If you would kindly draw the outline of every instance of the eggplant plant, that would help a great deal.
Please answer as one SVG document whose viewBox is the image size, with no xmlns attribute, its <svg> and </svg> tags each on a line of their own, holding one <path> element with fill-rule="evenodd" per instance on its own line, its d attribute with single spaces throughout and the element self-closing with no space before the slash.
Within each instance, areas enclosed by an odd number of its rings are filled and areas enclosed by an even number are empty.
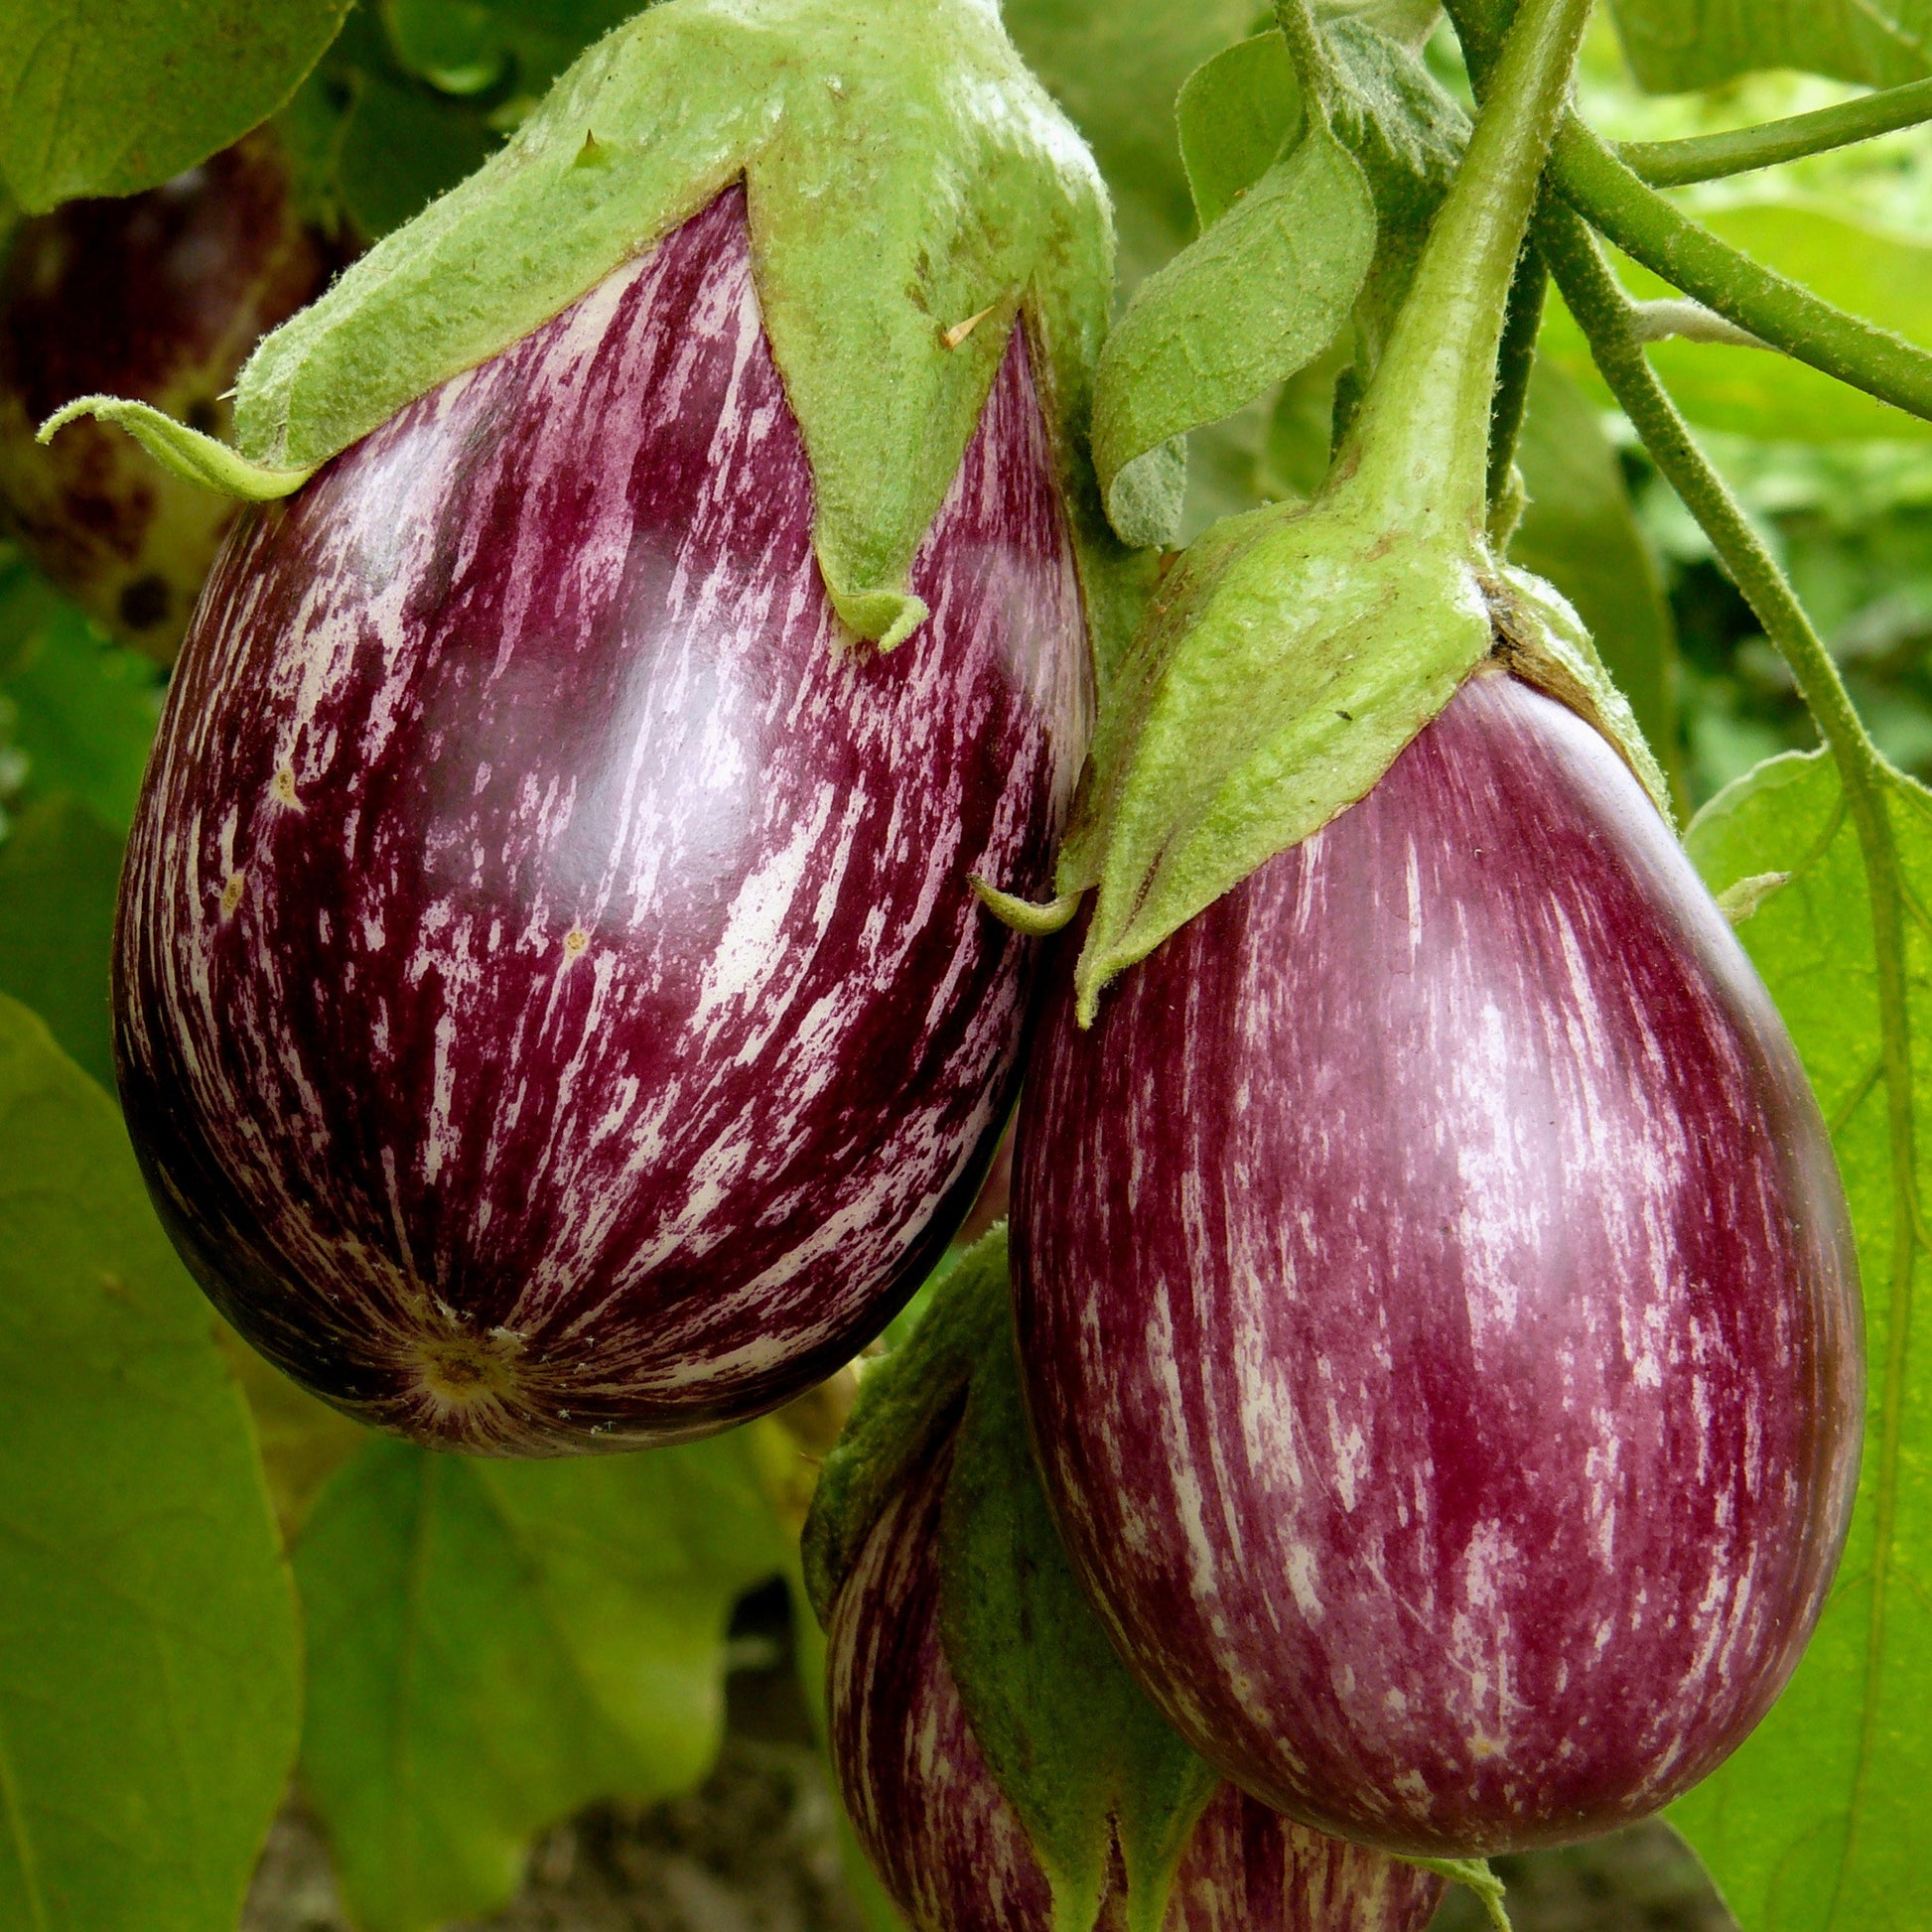
<svg viewBox="0 0 1932 1932">
<path fill-rule="evenodd" d="M 783 1579 L 799 1669 L 877 1932 L 1422 1932 L 1453 1884 L 1508 1927 L 1494 1856 L 1527 1857 L 1662 1814 L 1690 1841 L 1745 1932 L 1914 1932 L 1932 1913 L 1916 1850 L 1931 1698 L 1921 1141 L 1932 951 L 1932 797 L 1885 759 L 1768 544 L 1685 421 L 1787 440 L 1827 427 L 1925 435 L 1932 351 L 1833 303 L 1817 185 L 1789 247 L 1738 252 L 1692 187 L 1932 121 L 1923 35 L 1773 3 L 1553 0 L 663 0 L 649 8 L 269 1 L 0 27 L 0 1924 L 229 1929 L 293 1767 L 358 1927 L 424 1932 L 500 1906 L 535 1835 L 592 1800 L 689 1793 L 717 1755 L 747 1590 Z M 1673 679 L 1662 600 L 1640 650 L 1604 578 L 1649 562 L 1623 477 L 1673 488 L 1815 718 L 1821 749 L 1769 760 L 1679 827 L 1701 687 Z M 1589 128 L 1613 35 L 1645 85 L 1681 92 L 1783 64 L 1874 89 L 1765 126 L 1611 145 Z M 83 948 L 78 853 L 104 896 L 127 807 L 88 773 L 92 700 L 128 663 L 84 617 L 175 664 L 126 849 L 112 947 Z M 118 1106 L 17 1002 L 69 964 L 112 1017 Z M 388 231 L 343 273 L 310 224 L 347 207 Z M 1588 438 L 1593 521 L 1568 524 L 1561 439 Z M 1915 243 L 1863 240 L 1905 288 Z"/>
</svg>

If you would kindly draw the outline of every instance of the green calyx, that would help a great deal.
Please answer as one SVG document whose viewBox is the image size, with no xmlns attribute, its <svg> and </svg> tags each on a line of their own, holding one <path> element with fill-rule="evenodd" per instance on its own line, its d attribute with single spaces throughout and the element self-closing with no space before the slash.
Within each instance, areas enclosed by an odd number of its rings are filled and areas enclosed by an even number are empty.
<svg viewBox="0 0 1932 1932">
<path fill-rule="evenodd" d="M 1112 226 L 1104 187 L 1077 133 L 1019 60 L 991 0 L 665 0 L 588 50 L 497 156 L 350 268 L 323 298 L 263 341 L 236 386 L 234 452 L 179 427 L 127 420 L 163 463 L 198 482 L 255 498 L 287 493 L 323 463 L 448 377 L 482 363 L 541 326 L 741 179 L 747 187 L 755 275 L 766 330 L 813 467 L 816 550 L 831 600 L 851 628 L 890 647 L 926 615 L 906 586 L 911 560 L 954 476 L 1017 319 L 1024 315 L 1089 579 L 1118 564 L 1082 467 L 1091 382 L 1112 287 Z M 1110 587 L 1089 583 L 1090 605 L 1108 607 Z"/>
<path fill-rule="evenodd" d="M 1605 677 L 1582 625 L 1555 590 L 1501 564 L 1486 533 L 1490 405 L 1506 299 L 1546 153 L 1563 109 L 1589 0 L 1524 0 L 1455 182 L 1435 217 L 1364 398 L 1322 490 L 1308 506 L 1276 505 L 1213 528 L 1169 573 L 1109 685 L 1049 907 L 1033 908 L 1036 926 L 1069 916 L 1081 894 L 1095 894 L 1075 980 L 1080 1022 L 1090 1024 L 1103 986 L 1273 856 L 1300 843 L 1367 792 L 1472 672 L 1492 659 L 1559 695 L 1610 737 L 1662 804 L 1664 790 L 1628 709 Z"/>
</svg>

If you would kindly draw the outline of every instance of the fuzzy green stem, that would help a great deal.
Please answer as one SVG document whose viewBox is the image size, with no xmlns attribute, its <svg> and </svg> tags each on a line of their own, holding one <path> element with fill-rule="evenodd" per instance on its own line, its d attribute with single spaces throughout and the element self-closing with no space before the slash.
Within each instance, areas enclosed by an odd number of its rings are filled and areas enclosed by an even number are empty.
<svg viewBox="0 0 1932 1932">
<path fill-rule="evenodd" d="M 1870 93 L 1830 107 L 1737 130 L 1664 142 L 1619 144 L 1615 152 L 1645 183 L 1660 189 L 1698 183 L 1773 166 L 1859 142 L 1932 119 L 1932 78 Z"/>
<path fill-rule="evenodd" d="M 1836 308 L 1799 284 L 1756 263 L 1675 207 L 1572 112 L 1558 131 L 1550 155 L 1550 176 L 1563 199 L 1633 258 L 1679 289 L 1769 345 L 1849 384 L 1922 418 L 1932 419 L 1932 354 L 1894 334 Z M 1509 0 L 1447 0 L 1479 100 L 1490 92 L 1501 26 L 1510 13 Z"/>
<path fill-rule="evenodd" d="M 1492 86 L 1457 177 L 1430 231 L 1410 289 L 1338 466 L 1344 489 L 1374 498 L 1392 521 L 1414 530 L 1479 534 L 1486 520 L 1490 408 L 1509 289 L 1548 147 L 1562 116 L 1589 0 L 1526 0 L 1496 63 Z"/>
<path fill-rule="evenodd" d="M 1527 248 L 1519 256 L 1511 286 L 1498 359 L 1490 422 L 1487 481 L 1491 541 L 1504 549 L 1522 510 L 1521 485 L 1515 472 L 1515 460 L 1525 416 L 1549 277 L 1539 254 Z"/>
<path fill-rule="evenodd" d="M 1871 919 L 1892 1184 L 1886 1358 L 1882 1370 L 1876 1468 L 1872 1477 L 1875 1517 L 1859 1763 L 1860 1784 L 1873 1758 L 1891 1566 L 1895 1549 L 1914 1270 L 1923 1238 L 1918 1190 L 1901 870 L 1888 803 L 1891 775 L 1853 706 L 1838 669 L 1788 583 L 1727 488 L 1704 457 L 1643 353 L 1625 297 L 1580 218 L 1546 201 L 1537 220 L 1536 239 L 1614 395 L 1661 471 L 1710 537 L 1717 554 L 1790 667 L 1836 766 L 1863 858 Z M 1848 1811 L 1856 1820 L 1863 1809 L 1856 1793 Z"/>
<path fill-rule="evenodd" d="M 1792 357 L 1922 418 L 1932 418 L 1932 355 L 1896 335 L 1834 307 L 1797 283 L 1750 260 L 1648 187 L 1599 137 L 1573 116 L 1558 134 L 1551 159 L 1552 178 L 1563 198 L 1629 255 L 1686 293 Z"/>
<path fill-rule="evenodd" d="M 1334 59 L 1316 20 L 1311 0 L 1274 0 L 1275 18 L 1306 99 L 1311 104 L 1311 122 L 1328 125 L 1340 85 Z"/>
</svg>

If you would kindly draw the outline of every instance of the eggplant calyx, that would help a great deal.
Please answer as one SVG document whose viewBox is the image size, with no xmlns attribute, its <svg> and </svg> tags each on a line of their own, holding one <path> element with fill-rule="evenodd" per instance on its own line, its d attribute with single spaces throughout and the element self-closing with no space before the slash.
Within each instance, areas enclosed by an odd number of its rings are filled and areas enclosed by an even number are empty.
<svg viewBox="0 0 1932 1932">
<path fill-rule="evenodd" d="M 968 883 L 985 907 L 997 918 L 1011 929 L 1033 936 L 1046 936 L 1063 929 L 1076 916 L 1083 894 L 1078 892 L 1060 895 L 1044 901 L 1033 901 L 1002 891 L 977 874 L 971 874 Z"/>
<path fill-rule="evenodd" d="M 849 628 L 890 648 L 927 615 L 908 587 L 913 558 L 956 474 L 1016 325 L 1027 329 L 1038 393 L 1069 501 L 1095 492 L 1084 455 L 1091 381 L 1111 297 L 1113 241 L 1107 192 L 1081 139 L 1021 60 L 988 0 L 663 0 L 586 51 L 501 151 L 343 274 L 325 296 L 264 340 L 238 378 L 236 444 L 249 465 L 292 473 L 317 467 L 446 380 L 488 360 L 566 311 L 739 181 L 747 192 L 757 303 L 813 470 L 815 546 L 829 597 Z M 1076 502 L 1084 578 L 1113 564 Z"/>
<path fill-rule="evenodd" d="M 66 425 L 86 416 L 127 430 L 169 473 L 192 483 L 239 499 L 256 502 L 272 500 L 294 493 L 313 474 L 316 466 L 285 468 L 255 463 L 220 441 L 189 427 L 146 402 L 94 394 L 76 399 L 50 416 L 37 432 L 37 440 L 45 445 Z"/>
</svg>

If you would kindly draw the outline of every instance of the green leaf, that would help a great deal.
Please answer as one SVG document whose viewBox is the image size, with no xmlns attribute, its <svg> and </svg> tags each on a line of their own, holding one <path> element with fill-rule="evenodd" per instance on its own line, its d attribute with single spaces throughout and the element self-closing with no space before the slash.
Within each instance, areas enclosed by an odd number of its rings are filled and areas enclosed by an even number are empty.
<svg viewBox="0 0 1932 1932">
<path fill-rule="evenodd" d="M 283 104 L 336 35 L 350 0 L 114 0 L 110 7 L 88 0 L 19 0 L 0 11 L 0 173 L 23 207 L 34 213 L 79 196 L 122 195 L 153 187 L 230 143 Z"/>
<path fill-rule="evenodd" d="M 42 608 L 35 598 L 36 621 L 10 638 L 0 622 L 0 694 L 12 712 L 10 738 L 26 760 L 26 783 L 30 796 L 73 795 L 107 827 L 123 834 L 130 824 L 159 713 L 163 677 L 150 660 L 104 641 L 73 606 L 57 599 Z"/>
<path fill-rule="evenodd" d="M 1375 207 L 1359 164 L 1326 128 L 1314 128 L 1194 242 L 1144 282 L 1102 350 L 1094 392 L 1093 445 L 1095 466 L 1113 525 L 1129 543 L 1166 542 L 1174 532 L 1138 524 L 1129 513 L 1129 492 L 1118 488 L 1136 463 L 1190 429 L 1224 418 L 1320 355 L 1343 326 L 1368 271 L 1375 244 Z"/>
<path fill-rule="evenodd" d="M 1384 527 L 1381 510 L 1329 496 L 1305 509 L 1270 508 L 1221 523 L 1195 542 L 1164 580 L 1104 706 L 1055 883 L 1060 896 L 1099 887 L 1077 974 L 1083 1020 L 1091 1016 L 1101 987 L 1269 858 L 1301 841 L 1369 789 L 1415 733 L 1436 714 L 1492 647 L 1492 615 L 1471 563 L 1453 543 Z"/>
<path fill-rule="evenodd" d="M 370 1932 L 407 1932 L 493 1909 L 515 1889 L 529 1836 L 598 1795 L 652 1799 L 693 1785 L 713 1762 L 723 1720 L 724 1639 L 732 1601 L 784 1565 L 784 1542 L 759 1485 L 751 1431 L 631 1455 L 567 1461 L 495 1462 L 442 1456 L 384 1439 L 370 1440 L 315 1502 L 295 1552 L 310 1639 L 309 1715 L 302 1750 L 303 1780 L 327 1824 L 346 1897 Z"/>
<path fill-rule="evenodd" d="M 1924 346 L 1932 346 L 1932 246 L 1806 203 L 1768 201 L 1699 212 L 1708 227 L 1759 263 L 1802 283 L 1826 300 Z M 1767 440 L 1839 442 L 1857 439 L 1921 440 L 1932 437 L 1932 425 L 1773 350 L 1668 339 L 1650 349 L 1652 361 L 1685 415 L 1709 427 Z M 1554 294 L 1546 318 L 1543 346 L 1594 396 L 1607 397 L 1577 325 Z M 1631 293 L 1647 301 L 1675 294 L 1661 279 L 1611 251 L 1618 277 Z"/>
<path fill-rule="evenodd" d="M 32 1008 L 49 1027 L 57 1042 L 110 1094 L 114 1089 L 109 1003 L 110 952 L 123 841 L 69 795 L 36 802 L 23 812 L 0 850 L 0 990 Z"/>
<path fill-rule="evenodd" d="M 1091 145 L 1112 195 L 1119 233 L 1121 283 L 1129 290 L 1186 241 L 1194 226 L 1192 202 L 1175 139 L 1173 112 L 1175 97 L 1190 74 L 1226 46 L 1252 31 L 1258 8 L 1254 0 L 1149 0 L 1143 5 L 1121 5 L 1118 0 L 1005 0 L 1005 22 L 1021 52 Z"/>
<path fill-rule="evenodd" d="M 927 1458 L 938 1436 L 957 1414 L 974 1366 L 1007 1328 L 1008 1233 L 1004 1223 L 997 1223 L 940 1278 L 921 1316 L 904 1341 L 866 1368 L 852 1414 L 822 1466 L 802 1539 L 802 1582 L 821 1625 L 829 1623 L 833 1604 L 879 1514 L 914 1468 Z"/>
<path fill-rule="evenodd" d="M 998 1297 L 1002 1325 L 975 1365 L 970 1396 L 956 1436 L 942 1523 L 941 1638 L 974 1735 L 997 1782 L 1019 1816 L 1053 1889 L 1055 1932 L 1088 1932 L 1098 1914 L 1116 1842 L 1126 1870 L 1128 1932 L 1157 1932 L 1164 1920 L 1171 1881 L 1193 1826 L 1221 1780 L 1172 1730 L 1128 1676 L 1067 1565 L 1029 1447 L 1006 1298 Z"/>
<path fill-rule="evenodd" d="M 91 394 L 66 404 L 39 427 L 38 442 L 47 443 L 68 423 L 86 416 L 125 430 L 169 473 L 207 489 L 251 502 L 273 500 L 293 493 L 313 473 L 313 468 L 281 469 L 250 463 L 221 441 L 182 424 L 149 403 Z"/>
<path fill-rule="evenodd" d="M 245 1411 L 212 1341 L 207 1308 L 183 1271 L 152 1213 L 114 1107 L 54 1045 L 44 1027 L 16 1003 L 0 997 L 0 1924 L 43 1932 L 229 1932 L 295 1750 L 299 1689 L 295 1602 L 277 1545 Z"/>
<path fill-rule="evenodd" d="M 1832 1131 L 1862 1259 L 1869 1371 L 1865 1452 L 1850 1539 L 1828 1605 L 1796 1676 L 1768 1717 L 1732 1759 L 1674 1808 L 1671 1816 L 1709 1867 L 1746 1932 L 1914 1932 L 1932 1922 L 1932 1867 L 1924 1859 L 1923 1797 L 1932 1780 L 1932 1337 L 1922 1308 L 1924 1249 L 1915 1256 L 1919 1278 L 1895 1279 L 1891 1244 L 1893 1185 L 1869 908 L 1859 843 L 1844 811 L 1836 768 L 1822 754 L 1771 759 L 1712 800 L 1691 827 L 1686 844 L 1715 893 L 1783 872 L 1790 880 L 1764 893 L 1737 929 L 1791 1033 Z M 1932 1160 L 1932 796 L 1910 779 L 1891 774 L 1888 804 L 1906 900 L 1913 1098 L 1921 1198 Z"/>
<path fill-rule="evenodd" d="M 1530 500 L 1510 546 L 1512 559 L 1554 583 L 1582 617 L 1612 679 L 1628 700 L 1644 737 L 1668 766 L 1677 747 L 1676 650 L 1673 626 L 1654 559 L 1638 526 L 1618 462 L 1587 397 L 1552 362 L 1540 358 L 1532 376 L 1529 404 L 1517 455 Z"/>
<path fill-rule="evenodd" d="M 1282 34 L 1268 31 L 1230 47 L 1189 75 L 1176 100 L 1174 113 L 1182 161 L 1199 225 L 1204 231 L 1251 189 L 1301 134 L 1304 119 L 1299 82 Z"/>
<path fill-rule="evenodd" d="M 1611 10 L 1629 63 L 1643 87 L 1658 93 L 1714 86 L 1743 73 L 1785 68 L 1804 69 L 1873 86 L 1895 85 L 1932 71 L 1932 5 L 1926 0 L 1888 0 L 1881 6 L 1863 0 L 1611 0 Z"/>
</svg>

